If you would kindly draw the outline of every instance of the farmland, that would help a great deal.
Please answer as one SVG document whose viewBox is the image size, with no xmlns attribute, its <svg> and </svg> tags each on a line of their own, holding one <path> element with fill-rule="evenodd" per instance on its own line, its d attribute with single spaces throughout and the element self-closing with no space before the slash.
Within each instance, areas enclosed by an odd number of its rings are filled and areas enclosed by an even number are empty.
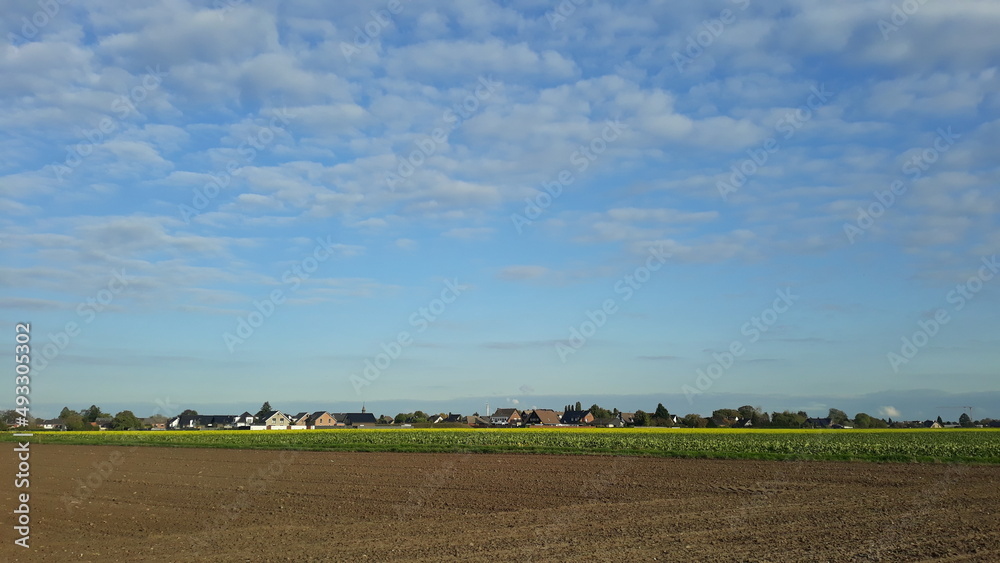
<svg viewBox="0 0 1000 563">
<path fill-rule="evenodd" d="M 250 449 L 289 449 L 313 451 L 356 451 L 450 453 L 616 454 L 636 456 L 776 460 L 838 460 L 1000 463 L 1000 431 L 983 429 L 921 430 L 852 430 L 610 429 L 581 428 L 477 429 L 394 429 L 350 429 L 293 431 L 38 432 L 31 441 L 39 444 L 124 445 Z M 4 434 L 2 440 L 14 440 L 9 434 Z"/>
<path fill-rule="evenodd" d="M 0 561 L 522 561 L 553 561 L 592 556 L 635 561 L 1000 561 L 1000 540 L 995 523 L 1000 494 L 1000 465 L 985 464 L 821 462 L 691 459 L 613 456 L 354 452 L 41 445 L 32 445 L 32 546 L 26 551 L 7 542 L 0 549 Z M 0 474 L 16 473 L 16 456 L 0 456 Z M 14 506 L 14 488 L 7 486 L 0 493 L 3 506 Z"/>
</svg>

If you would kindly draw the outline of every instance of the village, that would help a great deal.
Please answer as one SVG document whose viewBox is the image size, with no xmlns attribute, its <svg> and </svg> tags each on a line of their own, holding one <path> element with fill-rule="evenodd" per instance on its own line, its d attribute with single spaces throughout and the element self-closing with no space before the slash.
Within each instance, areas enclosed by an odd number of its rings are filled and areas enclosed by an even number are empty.
<svg viewBox="0 0 1000 563">
<path fill-rule="evenodd" d="M 350 428 L 462 428 L 598 427 L 603 428 L 663 427 L 700 428 L 803 428 L 828 429 L 1000 427 L 1000 421 L 988 418 L 974 420 L 964 412 L 957 422 L 944 420 L 902 421 L 885 420 L 860 413 L 851 418 L 838 409 L 830 409 L 826 417 L 810 417 L 805 411 L 768 413 L 748 405 L 735 409 L 717 409 L 709 416 L 694 414 L 679 416 L 671 413 L 660 403 L 653 412 L 622 412 L 617 409 L 608 410 L 596 405 L 586 409 L 579 403 L 567 405 L 561 410 L 539 408 L 535 409 L 497 408 L 489 416 L 448 413 L 428 414 L 422 411 L 376 416 L 363 405 L 359 412 L 300 411 L 293 414 L 272 408 L 266 401 L 255 415 L 246 410 L 240 414 L 203 415 L 189 409 L 173 417 L 158 415 L 142 418 L 135 417 L 131 411 L 123 411 L 112 417 L 95 406 L 75 413 L 65 408 L 60 418 L 34 421 L 32 427 L 42 430 L 304 430 Z"/>
</svg>

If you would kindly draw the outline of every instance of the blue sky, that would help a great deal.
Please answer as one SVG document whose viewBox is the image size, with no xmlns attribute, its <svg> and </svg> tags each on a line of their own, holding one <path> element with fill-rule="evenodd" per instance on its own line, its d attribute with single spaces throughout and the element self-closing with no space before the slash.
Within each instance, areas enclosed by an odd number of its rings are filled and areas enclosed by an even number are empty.
<svg viewBox="0 0 1000 563">
<path fill-rule="evenodd" d="M 347 409 L 364 401 L 378 413 L 445 404 L 470 412 L 481 404 L 556 407 L 585 395 L 629 411 L 665 401 L 672 413 L 740 406 L 743 396 L 770 410 L 836 407 L 907 419 L 936 415 L 937 402 L 973 404 L 978 416 L 1000 416 L 997 335 L 1000 179 L 1000 5 L 984 1 L 928 3 L 781 1 L 672 3 L 524 2 L 316 2 L 6 3 L 0 25 L 0 182 L 2 270 L 0 296 L 6 324 L 32 322 L 35 362 L 32 392 L 38 416 L 97 403 L 148 413 L 211 406 Z"/>
</svg>

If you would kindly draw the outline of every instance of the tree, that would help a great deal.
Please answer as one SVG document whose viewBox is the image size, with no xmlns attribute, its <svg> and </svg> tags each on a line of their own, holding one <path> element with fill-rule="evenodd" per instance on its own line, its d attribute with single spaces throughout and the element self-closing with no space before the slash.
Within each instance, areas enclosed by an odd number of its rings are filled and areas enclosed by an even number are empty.
<svg viewBox="0 0 1000 563">
<path fill-rule="evenodd" d="M 805 412 L 792 413 L 786 410 L 780 413 L 776 412 L 772 413 L 770 420 L 772 427 L 783 428 L 800 428 L 805 422 L 808 417 Z"/>
<path fill-rule="evenodd" d="M 265 401 L 262 405 L 261 409 L 257 413 L 254 418 L 261 418 L 264 413 L 274 410 L 268 401 Z"/>
<path fill-rule="evenodd" d="M 709 421 L 697 414 L 686 414 L 680 421 L 681 425 L 691 428 L 704 428 L 708 426 Z"/>
<path fill-rule="evenodd" d="M 115 430 L 121 430 L 142 429 L 142 422 L 136 417 L 132 411 L 128 410 L 124 410 L 116 414 L 112 421 L 112 428 Z"/>
<path fill-rule="evenodd" d="M 633 420 L 635 426 L 648 426 L 650 423 L 650 418 L 649 414 L 641 410 L 637 410 L 634 414 Z"/>
<path fill-rule="evenodd" d="M 963 413 L 959 419 L 959 424 L 963 427 L 972 427 L 973 423 L 970 416 L 966 413 Z"/>
<path fill-rule="evenodd" d="M 16 410 L 11 409 L 11 410 L 0 411 L 0 419 L 5 425 L 9 427 L 13 427 L 20 416 Z"/>
<path fill-rule="evenodd" d="M 187 409 L 180 413 L 181 416 L 198 416 L 198 412 L 196 410 L 192 409 Z"/>
<path fill-rule="evenodd" d="M 828 416 L 831 420 L 831 423 L 844 425 L 849 420 L 845 412 L 841 410 L 833 408 L 830 408 L 828 412 Z"/>
<path fill-rule="evenodd" d="M 718 409 L 712 412 L 712 419 L 720 420 L 723 419 L 734 419 L 738 417 L 742 419 L 740 411 L 735 409 Z"/>
<path fill-rule="evenodd" d="M 878 418 L 872 417 L 870 421 L 870 428 L 888 428 L 889 424 L 885 420 Z"/>
<path fill-rule="evenodd" d="M 854 424 L 855 428 L 873 428 L 873 421 L 869 414 L 863 413 L 857 413 L 854 418 Z"/>
<path fill-rule="evenodd" d="M 577 411 L 581 411 L 582 409 L 582 405 L 580 401 L 577 401 L 575 405 L 575 410 Z"/>
<path fill-rule="evenodd" d="M 752 419 L 756 411 L 755 407 L 748 405 L 744 405 L 737 409 L 739 416 L 741 420 Z"/>
<path fill-rule="evenodd" d="M 85 423 L 86 422 L 96 422 L 98 418 L 104 418 L 110 416 L 106 413 L 102 412 L 100 408 L 95 405 L 91 405 L 88 409 L 86 409 L 80 413 Z"/>
<path fill-rule="evenodd" d="M 937 423 L 943 425 L 944 423 L 944 422 L 941 417 L 942 416 L 938 416 L 936 420 Z"/>
<path fill-rule="evenodd" d="M 394 420 L 394 424 L 401 424 L 407 421 L 407 420 L 410 415 L 410 413 L 399 413 L 395 416 Z"/>
<path fill-rule="evenodd" d="M 78 414 L 71 410 L 67 407 L 64 407 L 61 411 L 58 418 L 66 420 L 65 419 L 68 417 L 74 414 Z"/>
<path fill-rule="evenodd" d="M 666 419 L 665 420 L 670 418 L 670 414 L 668 410 L 664 407 L 662 403 L 658 403 L 656 410 L 654 412 L 654 418 Z"/>
<path fill-rule="evenodd" d="M 610 418 L 613 416 L 611 411 L 606 410 L 595 403 L 590 407 L 589 412 L 593 415 L 595 419 L 606 418 Z"/>
<path fill-rule="evenodd" d="M 78 412 L 71 411 L 68 415 L 60 417 L 63 422 L 65 429 L 69 431 L 81 431 L 90 425 L 85 423 L 82 417 Z"/>
</svg>

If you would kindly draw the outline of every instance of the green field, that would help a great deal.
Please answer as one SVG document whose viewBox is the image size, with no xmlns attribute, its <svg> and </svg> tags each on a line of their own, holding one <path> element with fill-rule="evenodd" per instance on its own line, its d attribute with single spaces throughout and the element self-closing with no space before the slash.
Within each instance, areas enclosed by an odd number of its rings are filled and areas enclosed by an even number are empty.
<svg viewBox="0 0 1000 563">
<path fill-rule="evenodd" d="M 294 449 L 324 451 L 446 452 L 588 454 L 781 460 L 788 459 L 1000 463 L 1000 430 L 982 429 L 915 430 L 828 430 L 632 429 L 554 428 L 550 429 L 356 429 L 276 431 L 228 431 L 36 432 L 30 441 L 37 444 L 122 445 L 256 449 Z M 1 441 L 15 441 L 12 433 L 0 433 Z"/>
</svg>

